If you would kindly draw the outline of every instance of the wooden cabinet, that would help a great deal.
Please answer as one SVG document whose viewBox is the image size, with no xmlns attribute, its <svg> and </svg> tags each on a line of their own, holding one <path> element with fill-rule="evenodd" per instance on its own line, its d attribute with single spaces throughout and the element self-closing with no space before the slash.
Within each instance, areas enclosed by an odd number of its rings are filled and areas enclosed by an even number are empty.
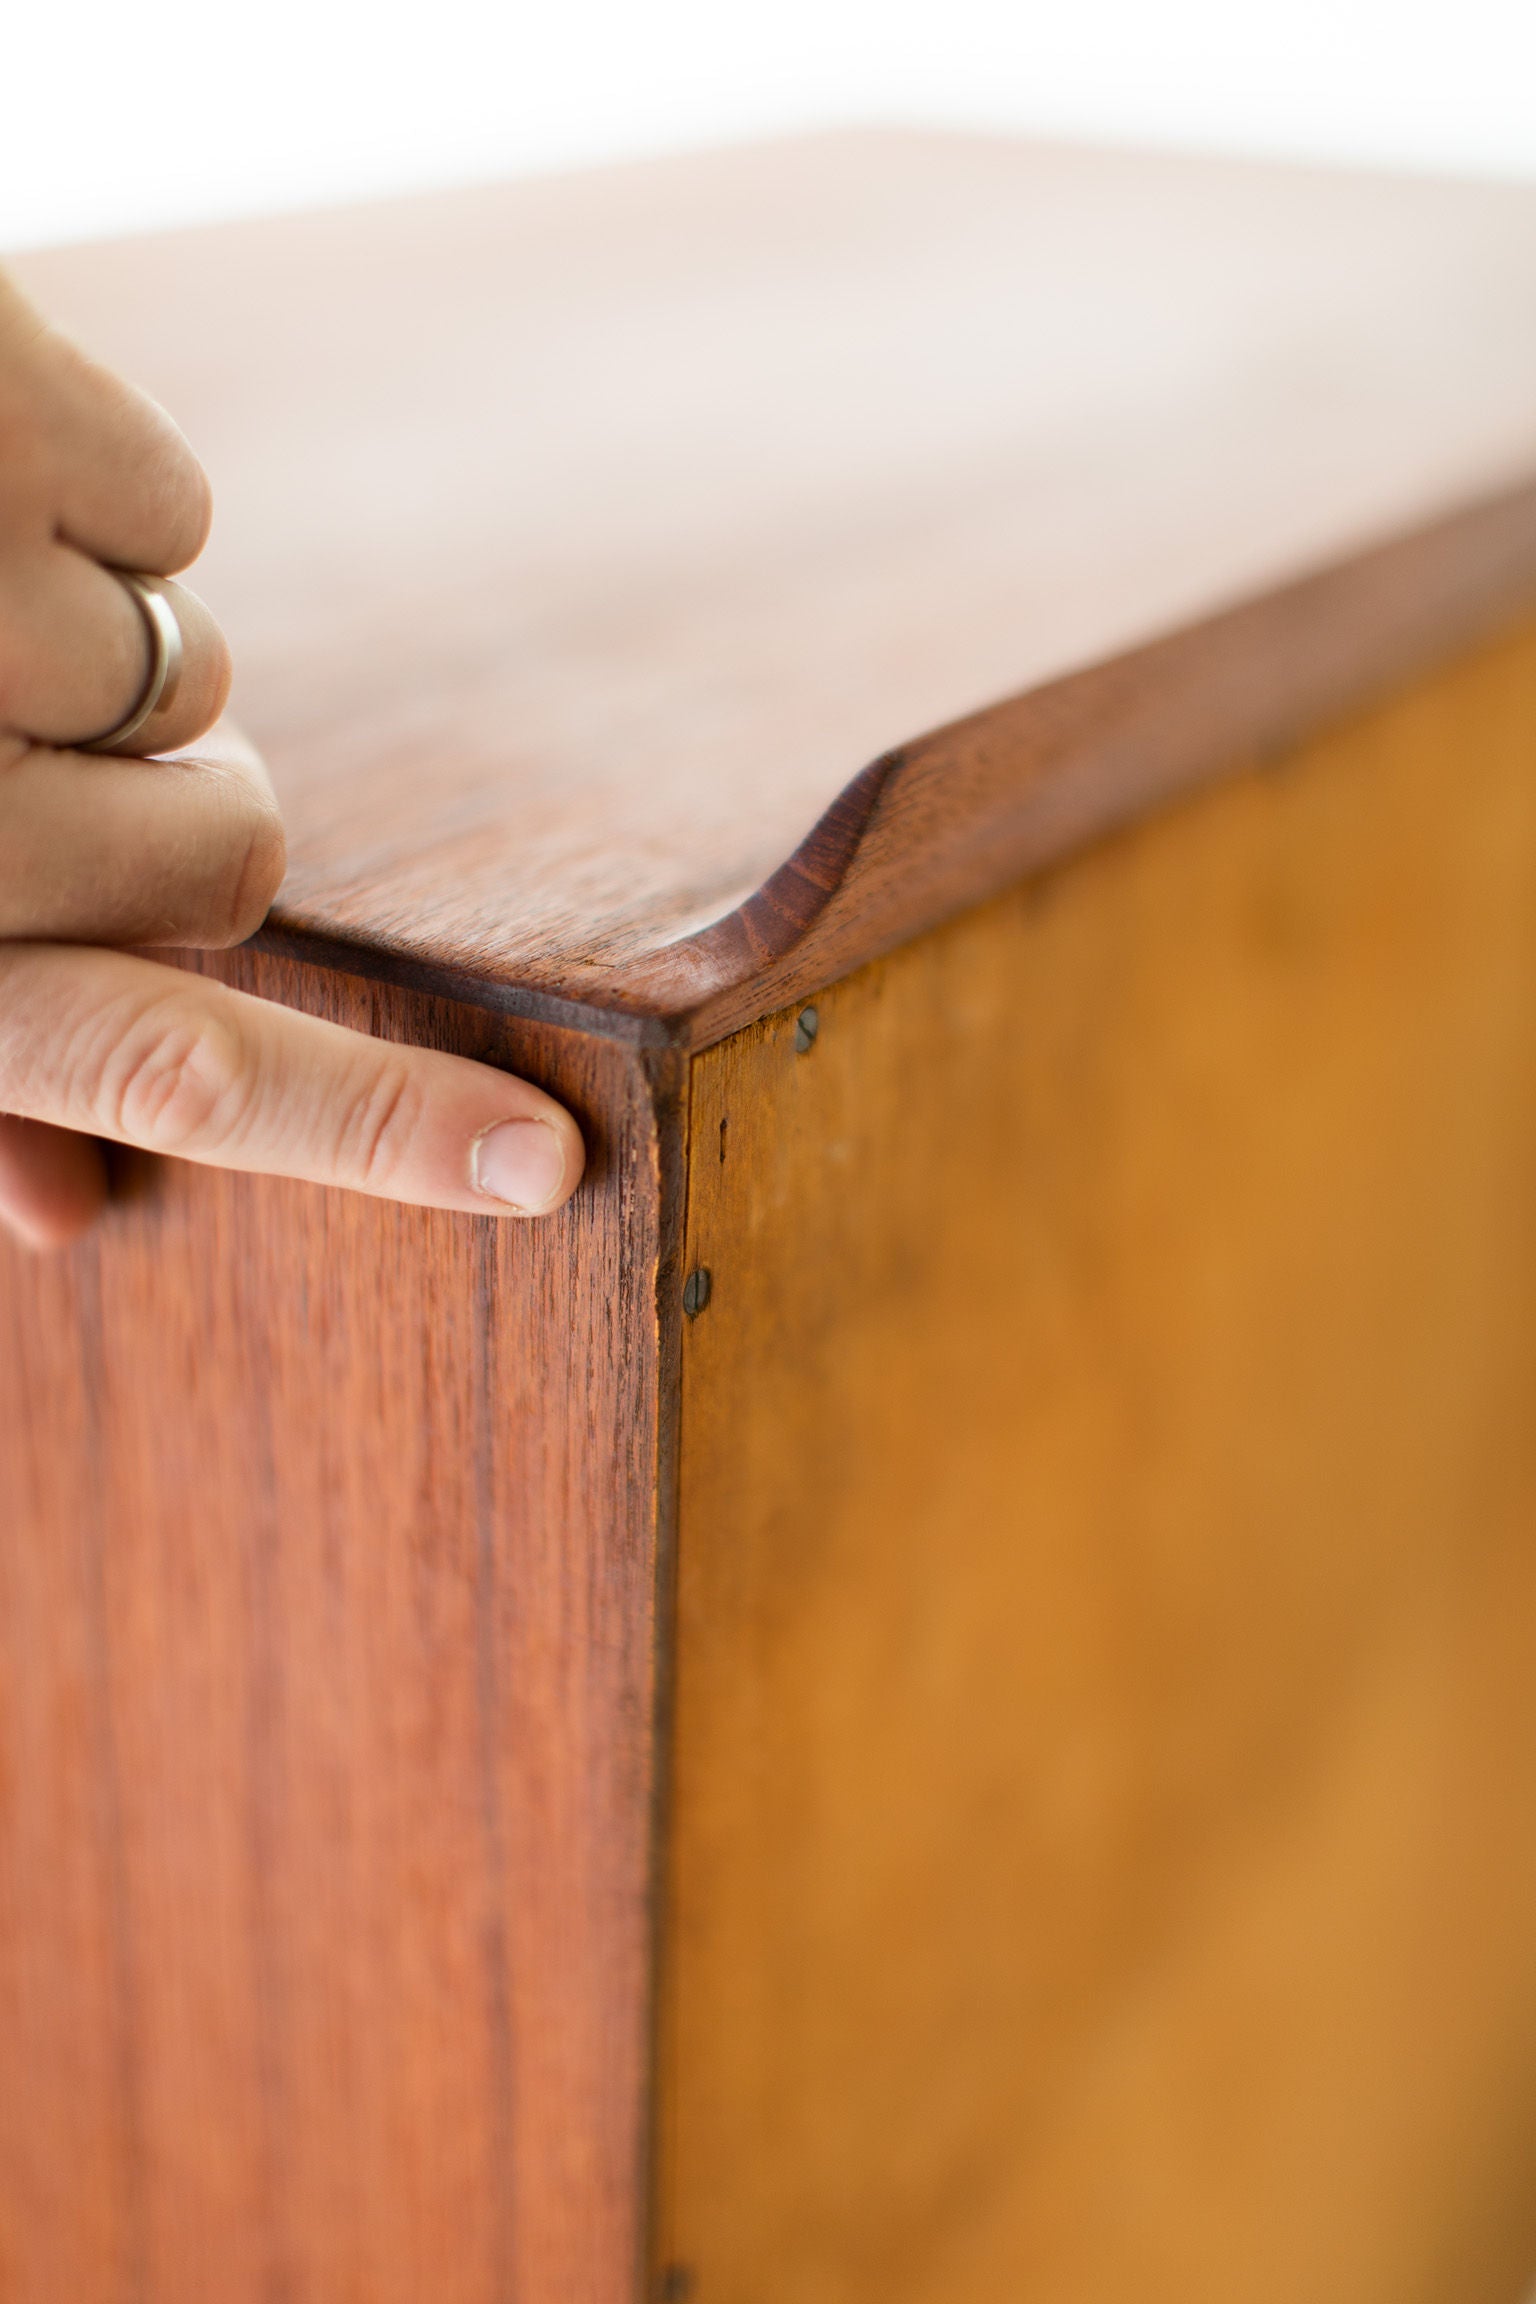
<svg viewBox="0 0 1536 2304">
<path fill-rule="evenodd" d="M 291 882 L 257 947 L 197 964 L 285 1002 L 520 1069 L 572 1102 L 591 1145 L 590 1181 L 555 1220 L 499 1224 L 126 1158 L 108 1222 L 64 1258 L 0 1257 L 0 2297 L 31 2304 L 1139 2304 L 1515 2304 L 1536 2265 L 1536 320 L 1536 194 L 871 134 L 28 259 L 33 293 L 176 409 L 211 467 L 222 511 L 206 574 L 294 832 Z"/>
</svg>

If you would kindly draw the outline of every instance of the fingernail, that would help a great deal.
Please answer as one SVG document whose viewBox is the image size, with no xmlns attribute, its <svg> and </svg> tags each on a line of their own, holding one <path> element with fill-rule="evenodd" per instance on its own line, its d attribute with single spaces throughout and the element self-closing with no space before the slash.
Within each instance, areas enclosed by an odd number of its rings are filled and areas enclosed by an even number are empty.
<svg viewBox="0 0 1536 2304">
<path fill-rule="evenodd" d="M 473 1174 L 477 1189 L 503 1204 L 526 1213 L 539 1213 L 553 1202 L 563 1182 L 566 1163 L 564 1145 L 554 1129 L 540 1120 L 512 1121 L 495 1126 L 477 1140 L 474 1150 Z"/>
</svg>

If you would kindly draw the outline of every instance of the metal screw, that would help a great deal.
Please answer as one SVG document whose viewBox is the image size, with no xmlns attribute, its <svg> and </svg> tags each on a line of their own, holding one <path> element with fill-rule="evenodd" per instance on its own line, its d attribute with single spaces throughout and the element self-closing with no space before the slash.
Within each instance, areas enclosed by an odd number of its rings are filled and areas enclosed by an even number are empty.
<svg viewBox="0 0 1536 2304">
<path fill-rule="evenodd" d="M 794 1047 L 797 1054 L 807 1053 L 815 1042 L 819 1028 L 819 1016 L 817 1008 L 812 1005 L 802 1010 L 796 1019 Z"/>
<path fill-rule="evenodd" d="M 707 1306 L 710 1300 L 712 1288 L 712 1277 L 708 1268 L 700 1266 L 690 1273 L 685 1281 L 682 1294 L 682 1303 L 685 1314 L 691 1319 L 696 1318 Z"/>
</svg>

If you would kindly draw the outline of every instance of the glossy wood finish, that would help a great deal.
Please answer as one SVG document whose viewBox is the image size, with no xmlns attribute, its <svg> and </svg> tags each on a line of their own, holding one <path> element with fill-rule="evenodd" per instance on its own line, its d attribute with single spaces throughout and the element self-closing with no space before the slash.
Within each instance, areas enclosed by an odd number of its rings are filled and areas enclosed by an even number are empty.
<svg viewBox="0 0 1536 2304">
<path fill-rule="evenodd" d="M 786 1011 L 693 1061 L 687 1263 L 713 1275 L 684 1347 L 670 1920 L 657 2293 L 713 2304 L 1217 2304 L 1517 2303 L 1536 2265 L 1536 1191 L 1536 627 L 1400 699 L 915 943 L 822 996 L 808 1053 Z"/>
<path fill-rule="evenodd" d="M 27 259 L 21 274 L 50 310 L 171 404 L 211 466 L 221 521 L 204 573 L 291 820 L 293 869 L 266 943 L 215 965 L 279 998 L 523 1068 L 575 1103 L 596 1152 L 589 1185 L 554 1224 L 499 1228 L 194 1171 L 137 1176 L 100 1237 L 55 1266 L 0 1257 L 0 2297 L 27 2304 L 627 2304 L 641 2283 L 681 1335 L 676 1246 L 685 1213 L 719 1294 L 689 1332 L 687 1512 L 660 2292 L 709 2304 L 1237 2294 L 1263 2304 L 1242 2245 L 1312 2185 L 1348 2303 L 1447 2294 L 1442 2261 L 1494 2297 L 1525 2239 L 1506 2156 L 1529 2114 L 1527 1592 L 1515 1410 L 1529 1382 L 1530 1016 L 1529 641 L 1262 781 L 1246 769 L 1511 616 L 1536 586 L 1536 192 L 896 136 L 850 137 Z M 1239 781 L 967 925 L 936 923 L 1216 774 Z M 835 996 L 805 1071 L 763 1016 L 928 930 Z M 1296 2214 L 1265 2264 L 1276 2295 L 1327 2291 Z M 1158 2210 L 1217 2195 L 1206 2244 Z M 1040 1516 L 1004 1555 L 1019 1484 Z"/>
<path fill-rule="evenodd" d="M 799 997 L 1150 809 L 1242 764 L 1282 752 L 1286 741 L 1407 677 L 1458 639 L 1478 637 L 1528 590 L 1536 488 L 1478 505 L 1417 536 L 1392 544 L 954 725 L 877 761 L 846 790 L 792 858 L 739 910 L 630 973 L 627 990 L 645 989 L 680 1037 L 703 1048 L 783 1000 Z"/>
<path fill-rule="evenodd" d="M 592 1026 L 708 1040 L 1001 884 L 1029 864 L 1235 758 L 1274 747 L 1536 591 L 1536 192 L 940 138 L 865 134 L 28 258 L 20 273 L 49 308 L 176 409 L 209 464 L 221 510 L 204 582 L 236 645 L 239 705 L 271 756 L 294 834 L 278 927 L 289 949 L 526 1009 L 580 1000 Z M 1375 544 L 1423 534 L 1406 559 L 1368 557 Z M 1179 632 L 1171 657 L 1133 653 Z"/>
<path fill-rule="evenodd" d="M 95 1238 L 56 1262 L 0 1253 L 0 2296 L 19 2304 L 491 2304 L 630 2304 L 643 2219 L 658 1495 L 670 1493 L 657 1407 L 672 1395 L 658 1333 L 663 1163 L 676 1139 L 666 1085 L 615 1046 L 265 960 L 235 958 L 222 969 L 290 1003 L 525 1069 L 575 1102 L 598 1157 L 594 1180 L 559 1220 L 536 1226 L 469 1221 L 281 1183 L 171 1166 L 141 1179 Z"/>
</svg>

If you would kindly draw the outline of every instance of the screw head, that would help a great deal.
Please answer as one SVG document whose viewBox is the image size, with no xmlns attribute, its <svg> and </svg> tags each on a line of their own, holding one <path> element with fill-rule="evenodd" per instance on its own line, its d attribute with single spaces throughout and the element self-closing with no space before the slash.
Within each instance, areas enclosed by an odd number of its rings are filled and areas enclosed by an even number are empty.
<svg viewBox="0 0 1536 2304">
<path fill-rule="evenodd" d="M 696 1318 L 709 1304 L 712 1288 L 712 1277 L 708 1268 L 700 1266 L 690 1273 L 685 1280 L 682 1293 L 683 1310 L 690 1319 Z"/>
<path fill-rule="evenodd" d="M 801 1010 L 796 1020 L 794 1039 L 795 1052 L 801 1054 L 808 1052 L 815 1042 L 819 1029 L 819 1012 L 813 1004 Z"/>
</svg>

